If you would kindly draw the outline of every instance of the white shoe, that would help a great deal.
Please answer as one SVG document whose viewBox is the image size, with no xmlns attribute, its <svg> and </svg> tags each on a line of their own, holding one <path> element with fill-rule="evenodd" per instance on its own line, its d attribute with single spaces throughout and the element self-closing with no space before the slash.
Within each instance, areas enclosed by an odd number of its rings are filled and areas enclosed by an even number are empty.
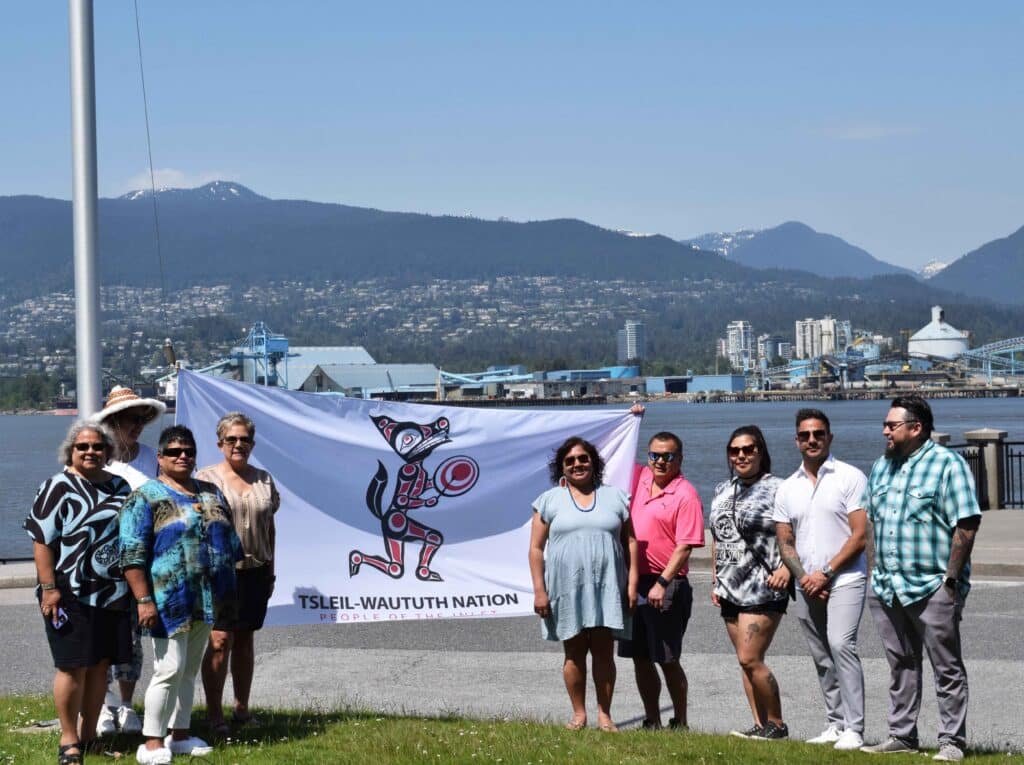
<svg viewBox="0 0 1024 765">
<path fill-rule="evenodd" d="M 97 722 L 96 732 L 97 736 L 112 735 L 117 732 L 117 723 L 113 711 L 110 706 L 102 705 Z"/>
<path fill-rule="evenodd" d="M 169 765 L 172 761 L 172 753 L 168 748 L 162 747 L 151 750 L 146 748 L 145 744 L 140 744 L 137 750 L 136 755 L 137 762 L 141 765 Z"/>
<path fill-rule="evenodd" d="M 208 755 L 213 752 L 213 747 L 209 745 L 203 740 L 195 736 L 191 736 L 182 740 L 174 740 L 173 735 L 169 735 L 164 739 L 164 744 L 172 754 L 181 755 L 190 755 L 194 757 L 200 757 Z"/>
<path fill-rule="evenodd" d="M 834 744 L 839 741 L 843 732 L 841 728 L 836 723 L 830 723 L 826 729 L 820 734 L 807 740 L 808 744 Z"/>
<path fill-rule="evenodd" d="M 119 729 L 122 733 L 133 734 L 138 734 L 142 732 L 142 724 L 140 719 L 132 707 L 127 705 L 120 705 L 117 710 L 117 724 Z"/>
<path fill-rule="evenodd" d="M 851 751 L 860 749 L 864 744 L 861 734 L 851 729 L 845 729 L 834 744 L 834 749 Z"/>
</svg>

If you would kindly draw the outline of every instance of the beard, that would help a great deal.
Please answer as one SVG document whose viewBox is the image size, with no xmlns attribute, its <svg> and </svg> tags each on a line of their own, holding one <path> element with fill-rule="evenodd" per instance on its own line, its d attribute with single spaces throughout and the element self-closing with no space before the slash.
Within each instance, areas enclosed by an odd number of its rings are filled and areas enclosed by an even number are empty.
<svg viewBox="0 0 1024 765">
<path fill-rule="evenodd" d="M 896 446 L 886 446 L 884 452 L 885 458 L 889 459 L 893 459 L 899 456 L 899 452 Z"/>
</svg>

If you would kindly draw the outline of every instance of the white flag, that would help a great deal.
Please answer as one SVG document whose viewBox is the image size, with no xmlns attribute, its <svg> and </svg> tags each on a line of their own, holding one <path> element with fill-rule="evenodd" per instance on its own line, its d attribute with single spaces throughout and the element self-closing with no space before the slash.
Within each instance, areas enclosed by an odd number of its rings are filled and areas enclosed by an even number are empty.
<svg viewBox="0 0 1024 765">
<path fill-rule="evenodd" d="M 640 419 L 621 410 L 528 411 L 462 408 L 343 398 L 240 383 L 182 371 L 178 375 L 177 422 L 191 428 L 196 437 L 200 467 L 223 460 L 216 446 L 216 423 L 226 412 L 240 410 L 256 423 L 256 445 L 250 462 L 271 472 L 281 495 L 275 558 L 276 584 L 267 619 L 268 624 L 355 623 L 396 620 L 532 615 L 533 594 L 527 559 L 532 500 L 551 486 L 547 465 L 557 447 L 569 436 L 578 435 L 594 443 L 606 461 L 605 482 L 629 492 Z"/>
</svg>

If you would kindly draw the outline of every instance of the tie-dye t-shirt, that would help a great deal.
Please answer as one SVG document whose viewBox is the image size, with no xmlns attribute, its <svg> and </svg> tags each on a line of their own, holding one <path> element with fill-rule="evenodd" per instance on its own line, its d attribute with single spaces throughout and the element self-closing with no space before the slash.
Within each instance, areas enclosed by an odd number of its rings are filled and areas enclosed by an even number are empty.
<svg viewBox="0 0 1024 765">
<path fill-rule="evenodd" d="M 195 480 L 196 495 L 184 494 L 157 480 L 150 480 L 130 494 L 122 509 L 120 523 L 121 562 L 123 569 L 140 568 L 145 571 L 158 613 L 157 625 L 143 632 L 154 637 L 165 638 L 187 631 L 193 622 L 213 623 L 229 615 L 224 611 L 234 608 L 235 565 L 243 556 L 241 545 L 234 528 L 229 508 L 221 492 L 212 484 Z"/>
</svg>

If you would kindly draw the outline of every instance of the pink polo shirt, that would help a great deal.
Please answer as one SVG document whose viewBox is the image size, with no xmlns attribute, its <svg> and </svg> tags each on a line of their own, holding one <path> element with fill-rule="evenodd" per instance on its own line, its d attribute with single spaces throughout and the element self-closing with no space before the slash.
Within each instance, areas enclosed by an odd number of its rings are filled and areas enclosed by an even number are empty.
<svg viewBox="0 0 1024 765">
<path fill-rule="evenodd" d="M 693 485 L 680 474 L 665 489 L 659 496 L 651 498 L 653 473 L 646 465 L 642 470 L 630 504 L 630 515 L 639 550 L 639 573 L 660 575 L 678 545 L 687 544 L 693 547 L 704 547 L 703 509 L 699 496 Z M 688 571 L 688 562 L 678 571 L 678 576 L 686 575 Z"/>
</svg>

